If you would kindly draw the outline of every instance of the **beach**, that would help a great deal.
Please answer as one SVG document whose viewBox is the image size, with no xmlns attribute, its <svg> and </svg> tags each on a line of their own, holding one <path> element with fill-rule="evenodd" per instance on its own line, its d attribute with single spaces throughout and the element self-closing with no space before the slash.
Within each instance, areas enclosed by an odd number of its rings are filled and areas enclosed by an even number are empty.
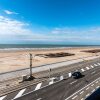
<svg viewBox="0 0 100 100">
<path fill-rule="evenodd" d="M 17 49 L 9 50 L 11 49 L 7 50 L 0 50 L 0 73 L 2 73 L 12 71 L 18 70 L 26 68 L 29 68 L 30 62 L 30 58 L 29 54 L 31 53 L 33 57 L 32 64 L 33 67 L 36 67 L 47 64 L 54 63 L 58 62 L 71 60 L 76 59 L 82 58 L 84 59 L 85 57 L 94 56 L 97 54 L 98 56 L 100 53 L 98 52 L 99 53 L 84 52 L 85 50 L 89 50 L 100 49 L 100 47 L 69 47 L 69 48 L 67 47 L 65 48 L 48 48 L 40 49 L 42 48 L 36 49 L 19 49 L 15 50 Z M 70 56 L 67 56 L 55 57 L 45 56 L 49 54 L 53 55 L 58 54 L 59 52 L 61 56 L 62 53 L 74 54 Z"/>
</svg>

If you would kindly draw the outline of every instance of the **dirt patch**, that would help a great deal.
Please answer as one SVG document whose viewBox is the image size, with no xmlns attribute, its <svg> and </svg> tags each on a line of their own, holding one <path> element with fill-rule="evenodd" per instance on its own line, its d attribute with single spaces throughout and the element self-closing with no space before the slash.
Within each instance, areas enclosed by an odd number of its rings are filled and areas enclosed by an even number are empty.
<svg viewBox="0 0 100 100">
<path fill-rule="evenodd" d="M 54 53 L 42 54 L 38 54 L 35 56 L 40 56 L 46 58 L 55 58 L 59 57 L 72 56 L 76 54 L 69 53 L 61 52 L 59 53 Z"/>
<path fill-rule="evenodd" d="M 100 52 L 100 49 L 93 49 L 95 50 L 90 50 L 80 51 L 83 52 L 92 53 L 96 53 Z"/>
</svg>

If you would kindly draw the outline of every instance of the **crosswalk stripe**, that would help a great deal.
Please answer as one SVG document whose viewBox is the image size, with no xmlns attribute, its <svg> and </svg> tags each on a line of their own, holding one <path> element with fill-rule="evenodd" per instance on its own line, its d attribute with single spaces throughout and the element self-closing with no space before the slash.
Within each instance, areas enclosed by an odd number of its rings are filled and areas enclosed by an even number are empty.
<svg viewBox="0 0 100 100">
<path fill-rule="evenodd" d="M 99 65 L 100 65 L 100 63 L 96 63 Z"/>
<path fill-rule="evenodd" d="M 91 68 L 93 68 L 95 67 L 91 65 Z"/>
<path fill-rule="evenodd" d="M 88 70 L 91 68 L 87 67 L 85 68 Z"/>
<path fill-rule="evenodd" d="M 83 72 L 86 70 L 82 69 L 80 70 Z"/>
<path fill-rule="evenodd" d="M 0 96 L 0 100 L 2 100 L 7 96 L 2 96 L 1 98 Z"/>
<path fill-rule="evenodd" d="M 94 64 L 94 66 L 99 66 L 96 64 Z"/>
<path fill-rule="evenodd" d="M 38 83 L 35 89 L 36 90 L 40 89 L 42 84 L 43 83 L 39 83 L 39 85 Z"/>
<path fill-rule="evenodd" d="M 60 80 L 63 80 L 63 76 L 60 76 Z"/>
<path fill-rule="evenodd" d="M 23 92 L 24 93 L 26 89 L 27 88 L 23 89 L 16 95 L 14 99 L 18 98 L 18 97 L 22 96 Z"/>
</svg>

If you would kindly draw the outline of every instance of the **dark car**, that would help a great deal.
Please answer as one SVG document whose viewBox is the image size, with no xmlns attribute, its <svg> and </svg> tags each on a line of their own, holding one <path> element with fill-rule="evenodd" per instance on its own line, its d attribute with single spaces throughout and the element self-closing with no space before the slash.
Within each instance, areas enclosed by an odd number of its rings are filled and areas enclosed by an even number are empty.
<svg viewBox="0 0 100 100">
<path fill-rule="evenodd" d="M 76 73 L 75 71 L 72 75 L 73 78 L 77 79 L 82 77 L 82 75 L 78 70 Z"/>
</svg>

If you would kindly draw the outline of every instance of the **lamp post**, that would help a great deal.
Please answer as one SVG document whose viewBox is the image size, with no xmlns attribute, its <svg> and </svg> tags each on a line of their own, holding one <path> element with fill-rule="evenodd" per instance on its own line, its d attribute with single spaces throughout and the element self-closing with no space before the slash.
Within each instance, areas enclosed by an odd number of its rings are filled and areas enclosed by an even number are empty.
<svg viewBox="0 0 100 100">
<path fill-rule="evenodd" d="M 31 53 L 30 54 L 30 73 L 29 80 L 33 80 L 34 78 L 32 75 L 32 61 L 33 57 Z"/>
</svg>

